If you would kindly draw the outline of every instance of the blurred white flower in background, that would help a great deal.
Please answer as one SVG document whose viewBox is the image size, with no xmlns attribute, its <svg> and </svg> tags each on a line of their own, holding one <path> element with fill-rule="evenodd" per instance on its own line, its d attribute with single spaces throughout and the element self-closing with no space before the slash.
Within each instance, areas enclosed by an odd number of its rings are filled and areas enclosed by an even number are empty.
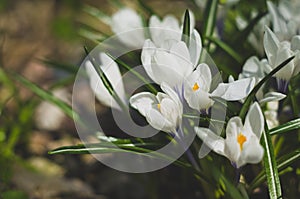
<svg viewBox="0 0 300 199">
<path fill-rule="evenodd" d="M 262 133 L 264 130 L 264 118 L 258 103 L 254 103 L 250 108 L 246 116 L 245 122 L 243 125 L 241 118 L 237 117 L 231 118 L 228 122 L 226 130 L 226 137 L 225 139 L 217 135 L 209 129 L 200 127 L 195 127 L 195 131 L 199 138 L 202 139 L 205 144 L 217 153 L 226 157 L 238 168 L 248 163 L 252 163 L 253 164 L 258 163 L 262 160 L 264 151 L 262 146 L 260 144 L 260 140 Z"/>
<path fill-rule="evenodd" d="M 149 92 L 144 92 L 138 93 L 134 95 L 130 98 L 130 102 L 131 106 L 139 111 L 146 119 L 150 125 L 156 129 L 166 132 L 171 133 L 176 133 L 178 128 L 181 124 L 183 109 L 182 104 L 177 94 L 166 84 L 162 82 L 161 89 L 166 93 L 158 92 L 156 96 Z"/>
<path fill-rule="evenodd" d="M 126 7 L 117 11 L 116 13 L 112 15 L 111 19 L 111 23 L 110 25 L 113 32 L 117 35 L 119 40 L 126 45 L 130 47 L 139 48 L 143 46 L 145 39 L 145 35 L 144 30 L 141 29 L 145 26 L 143 26 L 143 22 L 141 16 L 134 10 L 130 8 Z M 130 33 L 125 33 L 128 32 Z"/>
<path fill-rule="evenodd" d="M 63 122 L 67 117 L 63 111 L 60 108 L 53 104 L 49 102 L 45 101 L 38 105 L 38 106 L 35 112 L 35 119 L 37 127 L 42 130 L 54 131 L 59 129 L 62 125 Z M 53 90 L 53 95 L 64 102 L 68 104 L 70 104 L 70 97 L 71 97 L 70 93 L 67 89 L 63 88 Z"/>
<path fill-rule="evenodd" d="M 267 65 L 268 63 L 266 59 L 259 60 L 256 56 L 251 56 L 253 57 L 248 58 L 242 68 L 242 72 L 239 75 L 238 79 L 251 78 L 251 77 L 255 78 L 255 84 L 256 84 L 260 81 L 266 76 L 268 72 Z M 260 104 L 263 104 L 267 102 L 274 101 L 278 101 L 283 99 L 287 96 L 283 94 L 278 92 L 270 91 L 266 93 L 264 93 L 264 86 L 262 86 L 258 91 L 256 94 L 256 97 Z M 231 75 L 229 78 L 229 82 L 235 81 Z"/>
<path fill-rule="evenodd" d="M 118 95 L 124 104 L 126 104 L 126 97 L 123 83 L 121 74 L 118 66 L 109 56 L 104 53 L 100 53 L 99 56 L 100 61 L 99 66 L 95 66 L 97 67 L 101 67 L 104 73 L 107 77 L 115 91 Z M 92 61 L 87 60 L 85 63 L 86 71 L 90 81 L 90 86 L 93 91 L 94 92 L 97 99 L 102 103 L 107 106 L 121 110 L 119 109 L 121 109 L 117 102 L 113 98 L 105 86 L 100 78 L 91 62 Z"/>
<path fill-rule="evenodd" d="M 268 10 L 270 14 L 272 22 L 273 28 L 274 33 L 277 35 L 280 41 L 287 40 L 291 40 L 293 36 L 300 34 L 300 1 L 297 0 L 293 1 L 280 0 L 277 7 L 274 3 L 270 1 L 267 1 Z"/>
<path fill-rule="evenodd" d="M 297 56 L 279 71 L 275 74 L 276 77 L 283 80 L 288 81 L 294 76 L 298 74 L 300 70 L 300 35 L 293 36 L 292 40 L 290 41 L 280 41 L 274 33 L 267 27 L 265 28 L 264 43 L 265 53 L 266 53 L 268 61 L 267 68 L 267 72 L 269 72 L 274 69 L 280 64 L 293 55 Z"/>
</svg>

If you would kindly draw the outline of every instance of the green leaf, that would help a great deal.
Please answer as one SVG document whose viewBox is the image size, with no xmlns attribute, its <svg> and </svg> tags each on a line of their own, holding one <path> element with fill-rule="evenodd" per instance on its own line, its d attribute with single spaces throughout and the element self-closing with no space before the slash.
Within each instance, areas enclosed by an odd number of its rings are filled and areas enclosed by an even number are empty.
<svg viewBox="0 0 300 199">
<path fill-rule="evenodd" d="M 52 93 L 41 88 L 35 84 L 31 82 L 25 78 L 17 74 L 15 74 L 12 76 L 24 86 L 31 90 L 31 91 L 44 100 L 45 100 L 55 105 L 61 109 L 65 114 L 76 121 L 80 122 L 80 118 L 78 114 L 73 110 L 72 111 L 72 107 L 67 104 L 53 95 Z"/>
<path fill-rule="evenodd" d="M 77 74 L 77 73 L 79 69 L 79 67 L 77 67 L 74 65 L 61 63 L 57 61 L 46 59 L 41 59 L 39 60 L 48 66 L 56 69 L 62 70 L 69 73 L 73 74 Z"/>
<path fill-rule="evenodd" d="M 229 55 L 233 58 L 239 63 L 242 63 L 243 60 L 241 56 L 237 53 L 228 45 L 219 39 L 211 37 L 207 37 L 207 39 L 215 44 Z"/>
<path fill-rule="evenodd" d="M 300 149 L 284 156 L 277 160 L 277 166 L 278 172 L 280 172 L 284 170 L 284 169 L 288 167 L 295 162 L 300 160 Z M 261 171 L 257 176 L 252 182 L 249 186 L 249 191 L 251 192 L 262 183 L 266 180 L 266 176 L 265 171 Z"/>
<path fill-rule="evenodd" d="M 183 26 L 183 28 L 181 40 L 185 42 L 187 46 L 189 46 L 190 30 L 190 15 L 188 9 L 185 12 Z"/>
<path fill-rule="evenodd" d="M 255 96 L 258 91 L 262 86 L 265 82 L 266 82 L 275 74 L 281 69 L 289 63 L 295 56 L 292 56 L 283 62 L 278 66 L 274 69 L 260 81 L 257 84 L 252 90 L 246 99 L 240 112 L 239 117 L 243 119 L 245 118 L 246 113 L 251 105 L 252 102 L 255 98 Z"/>
<path fill-rule="evenodd" d="M 263 159 L 265 172 L 266 174 L 268 187 L 269 189 L 269 195 L 271 199 L 275 199 L 282 198 L 281 186 L 279 177 L 277 164 L 275 159 L 273 145 L 272 146 L 271 136 L 270 136 L 268 127 L 266 121 L 265 124 L 265 132 L 262 133 L 262 144 L 264 148 L 264 157 Z"/>
<path fill-rule="evenodd" d="M 100 10 L 99 9 L 89 5 L 85 5 L 83 8 L 83 12 L 84 11 L 94 17 L 98 19 L 104 23 L 106 24 L 110 24 L 111 22 L 111 17 L 104 13 Z"/>
<path fill-rule="evenodd" d="M 208 0 L 205 8 L 204 17 L 203 17 L 205 20 L 204 25 L 205 23 L 204 32 L 204 36 L 205 40 L 204 45 L 206 45 L 208 47 L 208 51 L 209 49 L 210 43 L 208 39 L 208 38 L 212 36 L 214 31 L 216 20 L 217 12 L 218 0 L 210 0 L 209 2 Z"/>
<path fill-rule="evenodd" d="M 82 28 L 80 29 L 79 30 L 79 35 L 80 35 L 85 38 L 90 40 L 96 44 L 100 44 L 98 43 L 102 41 L 106 38 L 108 38 L 105 35 L 96 31 L 92 31 Z"/>
<path fill-rule="evenodd" d="M 125 143 L 111 142 L 104 142 L 92 144 L 88 144 L 84 145 L 82 144 L 75 146 L 67 146 L 58 148 L 49 152 L 49 154 L 96 154 L 115 153 L 119 152 L 120 153 L 132 153 L 134 154 L 146 156 L 159 159 L 175 161 L 173 162 L 179 166 L 191 168 L 191 165 L 187 163 L 177 160 L 174 159 L 163 154 L 157 152 L 150 149 L 144 148 L 142 147 L 149 146 L 157 146 L 157 143 L 127 143 L 126 139 Z"/>
<path fill-rule="evenodd" d="M 211 170 L 212 168 L 212 174 L 214 179 L 218 182 L 225 185 L 226 189 L 227 190 L 225 190 L 228 195 L 230 195 L 230 198 L 240 199 L 244 199 L 244 198 L 238 188 L 231 182 L 228 179 L 220 170 L 213 165 L 212 164 Z"/>
<path fill-rule="evenodd" d="M 296 118 L 298 119 L 293 120 L 281 125 L 274 128 L 270 130 L 270 135 L 282 134 L 283 133 L 298 129 L 300 129 L 300 118 Z"/>
<path fill-rule="evenodd" d="M 141 8 L 143 8 L 143 10 L 145 10 L 148 14 L 148 15 L 152 16 L 151 15 L 155 14 L 154 10 L 150 7 L 147 5 L 147 3 L 142 0 L 138 0 L 138 2 Z M 148 0 L 147 2 L 149 2 Z"/>
</svg>

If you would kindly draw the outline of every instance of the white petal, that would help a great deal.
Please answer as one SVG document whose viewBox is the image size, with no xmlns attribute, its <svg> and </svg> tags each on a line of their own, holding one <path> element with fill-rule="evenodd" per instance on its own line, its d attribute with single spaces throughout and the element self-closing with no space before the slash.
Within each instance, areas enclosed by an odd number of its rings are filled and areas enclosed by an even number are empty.
<svg viewBox="0 0 300 199">
<path fill-rule="evenodd" d="M 197 110 L 206 109 L 210 107 L 213 103 L 213 102 L 210 98 L 209 89 L 210 91 L 211 77 L 211 72 L 209 67 L 205 64 L 200 64 L 197 68 L 192 74 L 187 77 L 184 83 L 184 96 L 186 100 L 190 107 Z M 193 85 L 194 87 L 195 83 L 199 86 L 198 90 L 193 90 Z"/>
<path fill-rule="evenodd" d="M 280 43 L 278 39 L 274 33 L 267 27 L 265 27 L 264 42 L 265 53 L 266 53 L 268 60 L 270 64 L 270 65 L 274 66 L 276 57 L 277 55 L 277 51 L 279 47 L 279 43 Z"/>
<path fill-rule="evenodd" d="M 285 98 L 286 96 L 287 95 L 277 92 L 268 92 L 268 93 L 264 95 L 263 100 L 262 98 L 259 102 L 260 104 L 264 104 L 268 102 L 275 101 L 279 101 Z"/>
<path fill-rule="evenodd" d="M 242 73 L 244 77 L 255 77 L 260 78 L 265 76 L 264 71 L 264 69 L 260 63 L 260 62 L 256 56 L 251 56 L 253 57 L 248 58 L 245 63 L 243 67 L 243 69 Z"/>
<path fill-rule="evenodd" d="M 300 35 L 297 35 L 293 37 L 291 41 L 291 50 L 295 51 L 296 50 L 300 50 Z"/>
<path fill-rule="evenodd" d="M 170 97 L 176 104 L 180 113 L 182 114 L 183 112 L 183 107 L 181 102 L 179 98 L 177 93 L 167 84 L 164 81 L 161 85 L 161 89 L 169 96 L 170 96 Z"/>
<path fill-rule="evenodd" d="M 197 30 L 193 29 L 190 38 L 189 48 L 189 52 L 191 57 L 191 60 L 195 67 L 198 64 L 200 56 L 202 49 L 202 43 L 200 35 L 197 31 Z"/>
<path fill-rule="evenodd" d="M 277 66 L 292 56 L 293 53 L 288 46 L 283 46 L 281 47 L 280 47 L 277 53 L 275 61 L 275 66 Z M 290 80 L 291 76 L 292 77 L 294 70 L 294 63 L 295 62 L 291 61 L 275 74 L 276 77 L 286 80 Z"/>
<path fill-rule="evenodd" d="M 279 15 L 277 7 L 271 2 L 271 1 L 267 1 L 268 11 L 270 12 L 273 25 L 273 28 L 275 32 L 281 32 L 279 31 L 286 32 L 287 32 L 287 29 L 286 24 L 282 18 L 280 18 L 280 13 Z"/>
<path fill-rule="evenodd" d="M 144 44 L 141 55 L 141 60 L 144 68 L 146 72 L 151 79 L 157 83 L 158 81 L 154 75 L 152 69 L 152 64 L 155 64 L 153 63 L 152 62 L 153 57 L 155 54 L 156 48 L 152 41 L 149 39 L 147 39 Z"/>
<path fill-rule="evenodd" d="M 107 90 L 102 81 L 98 75 L 94 67 L 90 61 L 86 61 L 85 65 L 87 73 L 89 77 L 90 81 L 90 85 L 98 100 L 105 105 L 113 108 L 120 109 L 120 107 Z M 119 70 L 118 65 L 109 57 L 105 54 L 104 53 L 100 53 L 100 61 L 103 63 L 99 64 L 105 74 L 112 85 L 114 89 L 121 99 L 123 103 L 126 103 L 126 98 L 123 84 L 121 74 Z"/>
<path fill-rule="evenodd" d="M 237 163 L 237 168 L 241 167 L 242 166 L 247 163 L 255 164 L 260 162 L 261 161 L 263 157 L 264 151 L 263 147 L 260 145 L 259 140 L 256 136 L 252 136 L 247 138 L 248 140 L 244 143 L 242 152 L 241 153 L 240 157 Z"/>
<path fill-rule="evenodd" d="M 149 23 L 149 28 L 152 40 L 156 45 L 161 47 L 165 40 L 172 40 L 179 41 L 180 39 L 181 34 L 178 21 L 174 16 L 170 15 L 165 16 L 161 22 L 158 17 L 154 15 L 153 14 L 150 18 Z"/>
<path fill-rule="evenodd" d="M 118 95 L 124 104 L 126 104 L 127 98 L 126 98 L 124 86 L 121 74 L 119 67 L 115 61 L 111 59 L 108 55 L 104 53 L 100 53 L 100 59 L 102 63 L 101 66 L 103 71 L 112 85 L 115 91 Z"/>
<path fill-rule="evenodd" d="M 240 117 L 232 117 L 228 122 L 226 129 L 226 140 L 227 138 L 231 139 L 235 139 L 236 140 L 238 134 L 242 132 L 243 126 L 242 121 Z"/>
<path fill-rule="evenodd" d="M 183 111 L 179 110 L 177 104 L 170 98 L 165 98 L 161 101 L 160 106 L 160 111 L 163 116 L 172 124 L 176 127 L 177 126 L 179 125 L 180 120 L 182 112 Z"/>
<path fill-rule="evenodd" d="M 256 135 L 259 140 L 261 136 L 261 135 L 264 130 L 264 117 L 262 113 L 261 109 L 258 103 L 256 101 L 250 108 L 246 116 L 245 123 L 245 129 L 250 129 L 251 133 L 252 132 Z M 249 132 L 248 130 L 247 132 Z"/>
<path fill-rule="evenodd" d="M 181 41 L 178 42 L 174 44 L 173 44 L 170 50 L 170 54 L 172 54 L 176 61 L 178 66 L 176 69 L 178 73 L 182 74 L 183 77 L 185 77 L 190 74 L 191 74 L 194 68 L 193 64 L 192 64 L 190 56 L 189 51 L 185 43 Z"/>
<path fill-rule="evenodd" d="M 145 40 L 143 28 L 142 18 L 133 10 L 129 8 L 124 8 L 115 13 L 112 17 L 111 27 L 113 31 L 117 35 L 121 42 L 129 46 L 137 48 L 139 48 L 144 45 L 143 44 Z"/>
<path fill-rule="evenodd" d="M 155 97 L 152 93 L 146 92 L 140 92 L 142 93 L 138 93 L 132 96 L 129 101 L 130 101 L 131 106 L 136 109 L 144 116 L 146 116 L 146 113 L 151 109 L 153 104 L 157 103 L 157 101 Z"/>
<path fill-rule="evenodd" d="M 247 78 L 239 80 L 229 83 L 220 83 L 216 89 L 212 92 L 212 96 L 220 97 L 228 101 L 235 101 L 240 100 L 244 98 L 250 93 L 253 88 L 255 84 L 255 78 Z"/>
<path fill-rule="evenodd" d="M 158 110 L 154 109 L 150 109 L 146 114 L 146 119 L 149 124 L 154 128 L 165 132 L 176 132 L 176 124 L 172 123 L 165 118 Z"/>
<path fill-rule="evenodd" d="M 196 127 L 194 129 L 198 137 L 210 148 L 217 153 L 221 155 L 225 156 L 224 151 L 224 140 L 222 137 L 218 136 L 209 129 L 208 128 Z"/>
</svg>

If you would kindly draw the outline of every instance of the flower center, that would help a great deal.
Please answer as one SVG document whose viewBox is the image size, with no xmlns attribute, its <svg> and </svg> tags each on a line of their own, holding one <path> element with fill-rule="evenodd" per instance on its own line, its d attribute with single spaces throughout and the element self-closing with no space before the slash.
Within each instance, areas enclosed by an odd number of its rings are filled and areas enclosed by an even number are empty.
<svg viewBox="0 0 300 199">
<path fill-rule="evenodd" d="M 157 103 L 157 107 L 160 112 L 161 106 L 160 102 L 158 105 Z"/>
<path fill-rule="evenodd" d="M 237 142 L 238 142 L 240 146 L 240 150 L 244 149 L 243 148 L 243 145 L 245 141 L 246 143 L 247 139 L 242 133 L 239 133 L 237 137 Z"/>
<path fill-rule="evenodd" d="M 200 88 L 198 84 L 196 82 L 192 88 L 193 91 L 196 91 Z"/>
</svg>

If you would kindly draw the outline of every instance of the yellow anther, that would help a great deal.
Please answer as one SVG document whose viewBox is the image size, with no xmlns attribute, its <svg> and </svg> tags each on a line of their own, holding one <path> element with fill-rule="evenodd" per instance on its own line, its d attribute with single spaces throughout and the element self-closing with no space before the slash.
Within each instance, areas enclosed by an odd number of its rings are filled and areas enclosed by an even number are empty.
<svg viewBox="0 0 300 199">
<path fill-rule="evenodd" d="M 239 133 L 237 137 L 237 142 L 238 142 L 240 146 L 240 150 L 244 149 L 243 148 L 243 145 L 245 141 L 246 143 L 247 139 L 242 133 Z"/>
<path fill-rule="evenodd" d="M 157 104 L 158 111 L 159 109 L 160 111 L 161 105 L 162 104 Z"/>
<path fill-rule="evenodd" d="M 192 91 L 196 91 L 200 88 L 198 84 L 196 83 L 195 83 L 192 89 L 194 90 Z"/>
</svg>

